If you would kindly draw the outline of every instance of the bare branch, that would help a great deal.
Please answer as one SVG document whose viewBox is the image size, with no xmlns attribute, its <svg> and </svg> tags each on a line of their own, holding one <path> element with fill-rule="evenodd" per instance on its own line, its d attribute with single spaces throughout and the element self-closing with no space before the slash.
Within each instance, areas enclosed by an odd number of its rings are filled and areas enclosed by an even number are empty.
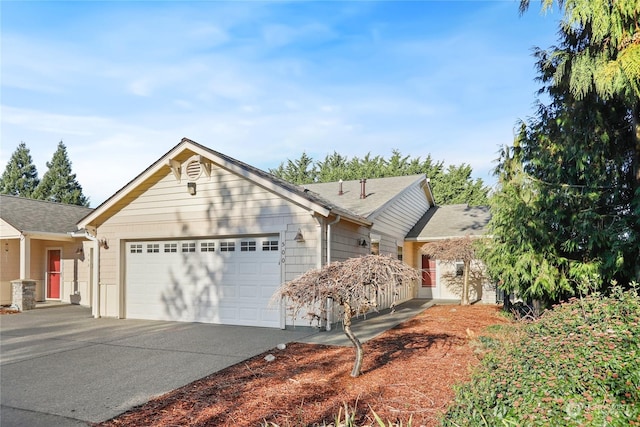
<svg viewBox="0 0 640 427">
<path fill-rule="evenodd" d="M 275 300 L 286 299 L 288 307 L 295 318 L 302 309 L 306 309 L 311 318 L 326 319 L 325 301 L 330 298 L 343 307 L 343 324 L 345 333 L 356 349 L 356 359 L 351 375 L 355 377 L 360 375 L 363 357 L 363 347 L 351 329 L 351 317 L 377 309 L 378 296 L 399 287 L 417 282 L 420 277 L 419 271 L 397 259 L 382 255 L 369 255 L 329 264 L 320 269 L 311 270 L 297 278 L 282 285 L 274 296 Z M 395 305 L 397 292 L 393 292 Z"/>
</svg>

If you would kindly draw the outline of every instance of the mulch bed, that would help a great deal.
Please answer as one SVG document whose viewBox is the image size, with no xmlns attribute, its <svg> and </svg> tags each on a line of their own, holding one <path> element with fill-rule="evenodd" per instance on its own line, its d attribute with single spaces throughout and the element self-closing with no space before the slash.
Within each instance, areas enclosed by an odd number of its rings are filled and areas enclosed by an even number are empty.
<svg viewBox="0 0 640 427">
<path fill-rule="evenodd" d="M 470 343 L 486 326 L 508 322 L 498 314 L 499 307 L 486 305 L 460 306 L 433 306 L 414 318 L 364 344 L 365 354 L 362 376 L 355 378 L 349 377 L 355 354 L 353 348 L 295 343 L 289 344 L 284 351 L 275 349 L 269 352 L 277 357 L 273 362 L 264 361 L 265 353 L 235 365 L 161 396 L 97 426 L 254 426 L 303 426 L 328 425 L 334 423 L 336 415 L 347 406 L 350 413 L 356 408 L 357 425 L 376 425 L 372 410 L 388 423 L 396 422 L 406 426 L 411 418 L 412 426 L 435 426 L 454 396 L 452 385 L 469 379 L 470 367 L 478 363 L 479 359 Z"/>
</svg>

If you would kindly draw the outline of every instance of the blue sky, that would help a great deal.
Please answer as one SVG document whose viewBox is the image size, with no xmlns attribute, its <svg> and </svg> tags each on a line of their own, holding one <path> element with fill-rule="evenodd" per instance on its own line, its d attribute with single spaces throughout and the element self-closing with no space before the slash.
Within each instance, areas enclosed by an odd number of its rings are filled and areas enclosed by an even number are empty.
<svg viewBox="0 0 640 427">
<path fill-rule="evenodd" d="M 537 84 L 531 48 L 535 46 L 546 48 L 555 43 L 558 14 L 541 15 L 537 4 L 520 17 L 517 1 L 325 1 L 321 2 L 211 1 L 77 1 L 69 2 L 1 1 L 1 125 L 0 167 L 4 170 L 7 160 L 21 141 L 25 142 L 42 177 L 60 139 L 65 143 L 77 178 L 95 207 L 186 137 L 264 170 L 277 167 L 284 160 L 298 158 L 303 151 L 318 161 L 335 151 L 346 156 L 380 155 L 388 157 L 394 148 L 411 157 L 430 157 L 447 165 L 471 164 L 475 176 L 490 184 L 495 180 L 490 173 L 499 147 L 512 142 L 515 123 L 533 114 Z"/>
</svg>

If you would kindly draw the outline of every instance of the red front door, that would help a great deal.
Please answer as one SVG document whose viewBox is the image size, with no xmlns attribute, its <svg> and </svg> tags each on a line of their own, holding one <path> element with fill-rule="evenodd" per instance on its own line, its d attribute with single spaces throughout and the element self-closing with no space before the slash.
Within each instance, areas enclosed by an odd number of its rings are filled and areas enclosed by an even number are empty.
<svg viewBox="0 0 640 427">
<path fill-rule="evenodd" d="M 436 261 L 425 255 L 422 255 L 422 287 L 436 287 Z"/>
<path fill-rule="evenodd" d="M 49 250 L 48 253 L 47 276 L 47 293 L 46 297 L 49 299 L 60 299 L 61 263 L 61 257 L 60 250 Z"/>
</svg>

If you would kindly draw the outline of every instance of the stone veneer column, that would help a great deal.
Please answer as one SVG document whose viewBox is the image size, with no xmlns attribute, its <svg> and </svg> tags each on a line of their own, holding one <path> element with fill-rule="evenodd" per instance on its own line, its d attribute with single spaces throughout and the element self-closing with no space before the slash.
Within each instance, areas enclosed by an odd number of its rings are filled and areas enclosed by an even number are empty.
<svg viewBox="0 0 640 427">
<path fill-rule="evenodd" d="M 35 308 L 36 302 L 35 294 L 36 282 L 32 280 L 15 280 L 11 282 L 12 284 L 12 301 L 13 305 L 17 306 L 20 311 L 30 310 Z"/>
</svg>

